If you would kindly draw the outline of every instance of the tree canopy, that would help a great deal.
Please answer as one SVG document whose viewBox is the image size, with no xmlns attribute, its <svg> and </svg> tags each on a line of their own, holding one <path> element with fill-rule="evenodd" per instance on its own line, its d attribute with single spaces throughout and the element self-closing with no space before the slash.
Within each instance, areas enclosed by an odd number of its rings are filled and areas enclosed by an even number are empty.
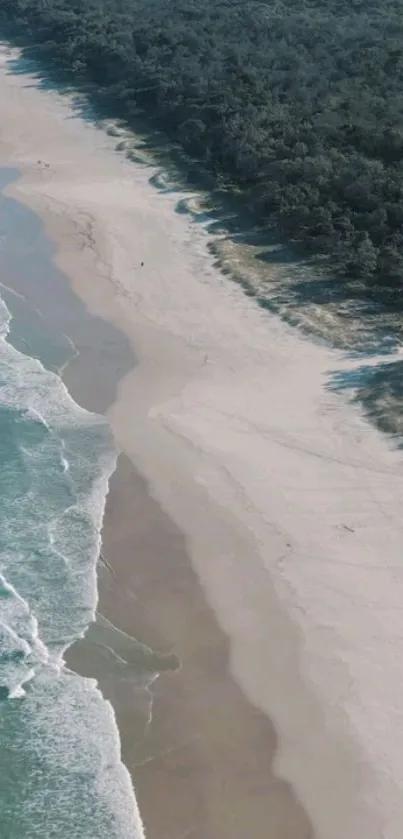
<svg viewBox="0 0 403 839">
<path fill-rule="evenodd" d="M 216 177 L 238 186 L 247 205 L 265 225 L 276 228 L 308 252 L 326 259 L 336 274 L 357 278 L 368 292 L 381 291 L 398 307 L 403 297 L 403 0 L 384 0 L 382 6 L 374 0 L 200 0 L 0 0 L 0 26 L 25 37 L 58 70 L 102 87 L 129 120 L 141 108 Z"/>
</svg>

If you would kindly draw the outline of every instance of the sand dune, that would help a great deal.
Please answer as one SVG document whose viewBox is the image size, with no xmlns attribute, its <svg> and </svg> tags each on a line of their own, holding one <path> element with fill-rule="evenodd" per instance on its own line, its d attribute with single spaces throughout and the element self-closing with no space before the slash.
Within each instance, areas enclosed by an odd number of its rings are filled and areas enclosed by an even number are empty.
<svg viewBox="0 0 403 839">
<path fill-rule="evenodd" d="M 293 784 L 321 839 L 400 839 L 403 828 L 403 616 L 403 477 L 401 456 L 388 439 L 380 435 L 331 383 L 351 371 L 354 362 L 303 337 L 272 315 L 262 311 L 215 268 L 207 250 L 207 233 L 174 210 L 180 194 L 159 193 L 148 183 L 153 172 L 113 151 L 117 140 L 72 113 L 68 100 L 54 92 L 39 91 L 28 77 L 10 74 L 6 63 L 0 70 L 0 93 L 4 115 L 0 131 L 2 161 L 18 167 L 23 177 L 7 190 L 42 214 L 59 249 L 56 258 L 91 311 L 115 322 L 131 338 L 138 364 L 123 380 L 109 416 L 119 444 L 148 481 L 154 495 L 186 536 L 193 564 L 220 625 L 231 641 L 232 672 L 248 698 L 273 719 L 280 736 L 277 772 Z"/>
</svg>

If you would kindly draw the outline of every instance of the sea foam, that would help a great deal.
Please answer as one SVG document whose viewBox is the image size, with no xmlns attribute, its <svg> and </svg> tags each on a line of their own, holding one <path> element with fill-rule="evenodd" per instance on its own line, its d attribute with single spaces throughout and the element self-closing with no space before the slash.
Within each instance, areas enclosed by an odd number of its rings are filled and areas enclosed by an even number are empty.
<svg viewBox="0 0 403 839">
<path fill-rule="evenodd" d="M 47 839 L 127 839 L 142 836 L 142 827 L 128 772 L 121 763 L 119 737 L 113 710 L 100 693 L 94 681 L 71 674 L 63 666 L 64 649 L 83 634 L 94 617 L 97 603 L 96 563 L 100 547 L 100 535 L 109 477 L 115 467 L 116 454 L 111 432 L 104 418 L 81 409 L 71 398 L 62 380 L 38 361 L 19 352 L 8 341 L 11 314 L 0 299 L 0 740 L 2 744 L 2 766 L 0 770 L 0 807 L 2 815 L 2 834 L 9 839 L 19 839 L 23 836 Z"/>
</svg>

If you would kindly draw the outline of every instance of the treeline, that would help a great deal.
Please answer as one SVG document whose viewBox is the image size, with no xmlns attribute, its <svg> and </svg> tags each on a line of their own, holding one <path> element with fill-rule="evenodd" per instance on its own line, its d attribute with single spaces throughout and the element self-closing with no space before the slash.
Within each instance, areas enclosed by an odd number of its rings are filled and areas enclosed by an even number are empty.
<svg viewBox="0 0 403 839">
<path fill-rule="evenodd" d="M 380 291 L 398 306 L 403 294 L 403 0 L 320 0 L 91 0 L 0 0 L 0 27 L 26 38 L 57 70 L 100 86 L 129 120 L 141 108 L 218 178 L 239 187 L 247 204 L 267 227 L 275 225 L 292 241 L 327 261 L 337 275 L 360 280 L 364 289 Z"/>
</svg>

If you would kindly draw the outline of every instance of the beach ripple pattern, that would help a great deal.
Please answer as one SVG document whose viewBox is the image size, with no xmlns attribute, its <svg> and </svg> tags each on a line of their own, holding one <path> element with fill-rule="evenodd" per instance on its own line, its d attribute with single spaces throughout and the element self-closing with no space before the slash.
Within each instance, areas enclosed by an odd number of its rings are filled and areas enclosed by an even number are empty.
<svg viewBox="0 0 403 839">
<path fill-rule="evenodd" d="M 7 340 L 10 314 L 0 298 L 0 749 L 0 834 L 3 839 L 135 839 L 143 834 L 129 775 L 121 763 L 118 733 L 111 705 L 104 700 L 94 681 L 71 674 L 63 667 L 63 653 L 68 646 L 85 632 L 96 611 L 96 565 L 108 480 L 117 460 L 110 430 L 104 418 L 82 410 L 73 402 L 60 378 L 43 367 L 39 361 L 17 351 Z"/>
</svg>

